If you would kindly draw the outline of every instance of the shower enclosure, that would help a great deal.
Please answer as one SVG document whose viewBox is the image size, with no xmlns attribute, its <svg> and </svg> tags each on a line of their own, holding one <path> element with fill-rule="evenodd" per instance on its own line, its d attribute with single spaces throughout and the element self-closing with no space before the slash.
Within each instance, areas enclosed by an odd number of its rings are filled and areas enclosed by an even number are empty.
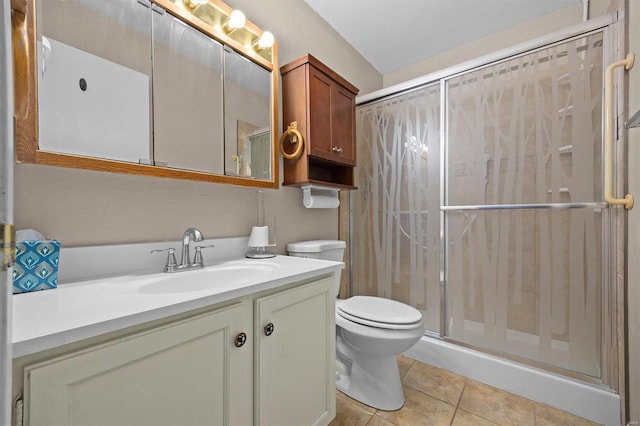
<svg viewBox="0 0 640 426">
<path fill-rule="evenodd" d="M 402 90 L 363 102 L 357 108 L 358 190 L 351 195 L 352 294 L 374 295 L 402 301 L 423 311 L 427 335 L 587 382 L 616 387 L 615 303 L 616 229 L 622 216 L 618 207 L 609 207 L 603 201 L 603 69 L 618 55 L 615 29 L 610 20 L 550 41 L 532 43 L 525 49 L 504 53 L 449 69 Z"/>
</svg>

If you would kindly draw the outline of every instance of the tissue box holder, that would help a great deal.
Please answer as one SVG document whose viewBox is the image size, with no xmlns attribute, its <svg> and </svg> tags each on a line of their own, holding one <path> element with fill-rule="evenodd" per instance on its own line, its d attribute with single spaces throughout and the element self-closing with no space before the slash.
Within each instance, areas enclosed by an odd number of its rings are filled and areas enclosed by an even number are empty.
<svg viewBox="0 0 640 426">
<path fill-rule="evenodd" d="M 60 251 L 60 241 L 54 240 L 48 240 L 44 241 L 20 241 L 16 242 L 16 260 L 13 270 L 13 294 L 48 289 L 52 289 L 57 287 L 58 275 L 58 267 Z"/>
</svg>

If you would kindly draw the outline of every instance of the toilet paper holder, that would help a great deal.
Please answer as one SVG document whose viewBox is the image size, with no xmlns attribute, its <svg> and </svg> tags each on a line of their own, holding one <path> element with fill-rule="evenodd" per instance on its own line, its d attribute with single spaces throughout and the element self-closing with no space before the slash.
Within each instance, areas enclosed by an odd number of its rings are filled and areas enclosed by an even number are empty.
<svg viewBox="0 0 640 426">
<path fill-rule="evenodd" d="M 301 187 L 303 194 L 303 205 L 307 208 L 336 208 L 340 205 L 339 196 L 339 189 L 331 187 L 327 187 L 318 185 L 306 185 Z"/>
</svg>

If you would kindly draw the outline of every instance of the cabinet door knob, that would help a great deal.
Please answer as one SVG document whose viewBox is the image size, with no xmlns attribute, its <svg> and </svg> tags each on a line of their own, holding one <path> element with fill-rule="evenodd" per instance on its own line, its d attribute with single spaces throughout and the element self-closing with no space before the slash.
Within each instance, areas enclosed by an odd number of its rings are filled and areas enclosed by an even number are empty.
<svg viewBox="0 0 640 426">
<path fill-rule="evenodd" d="M 242 332 L 235 337 L 235 341 L 234 342 L 236 347 L 241 347 L 246 343 L 247 337 L 246 333 Z"/>
<path fill-rule="evenodd" d="M 338 146 L 334 146 L 332 149 L 333 152 L 336 153 L 340 153 L 342 152 L 342 148 Z"/>
<path fill-rule="evenodd" d="M 264 328 L 264 333 L 266 336 L 270 336 L 274 331 L 274 327 L 273 323 L 268 323 Z"/>
</svg>

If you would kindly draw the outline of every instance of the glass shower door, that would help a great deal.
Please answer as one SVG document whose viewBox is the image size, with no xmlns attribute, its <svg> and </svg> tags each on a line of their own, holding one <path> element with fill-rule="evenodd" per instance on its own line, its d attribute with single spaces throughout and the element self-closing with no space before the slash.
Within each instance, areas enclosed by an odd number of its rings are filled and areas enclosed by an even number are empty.
<svg viewBox="0 0 640 426">
<path fill-rule="evenodd" d="M 445 191 L 443 195 L 446 299 L 445 334 L 450 339 L 494 352 L 513 355 L 595 377 L 601 377 L 602 313 L 602 294 L 606 268 L 603 247 L 607 233 L 607 211 L 602 201 L 602 105 L 603 33 L 598 32 L 448 78 L 443 83 L 446 92 Z"/>
<path fill-rule="evenodd" d="M 440 333 L 441 318 L 439 246 L 440 224 L 439 200 L 440 188 L 440 128 L 441 106 L 440 85 L 436 84 L 409 91 L 357 110 L 357 133 L 359 149 L 358 180 L 358 195 L 352 198 L 353 229 L 352 234 L 352 256 L 353 294 L 370 295 L 395 299 L 414 306 L 423 313 L 426 329 Z"/>
</svg>

